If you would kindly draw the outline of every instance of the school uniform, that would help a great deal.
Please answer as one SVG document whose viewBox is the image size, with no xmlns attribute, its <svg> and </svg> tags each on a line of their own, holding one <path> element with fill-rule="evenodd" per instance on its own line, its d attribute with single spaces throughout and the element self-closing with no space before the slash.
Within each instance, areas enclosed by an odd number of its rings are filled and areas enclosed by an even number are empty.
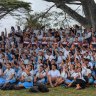
<svg viewBox="0 0 96 96">
<path fill-rule="evenodd" d="M 17 85 L 23 85 L 27 90 L 27 88 L 31 88 L 33 85 L 33 73 L 34 75 L 33 71 L 30 71 L 30 75 L 29 76 L 26 72 L 22 72 L 22 75 L 20 75 L 25 77 L 25 78 L 23 82 L 20 81 Z"/>
<path fill-rule="evenodd" d="M 60 75 L 60 74 L 59 70 L 51 70 L 48 72 L 48 76 L 49 75 L 52 77 L 59 77 Z"/>
<path fill-rule="evenodd" d="M 11 68 L 8 70 L 7 68 L 4 72 L 4 77 L 3 75 L 0 79 L 0 84 L 11 83 L 15 83 L 16 81 L 15 74 L 15 70 Z M 13 78 L 10 79 L 11 74 L 12 75 L 14 75 Z"/>
<path fill-rule="evenodd" d="M 44 70 L 41 72 L 37 72 L 36 76 L 37 78 L 37 82 L 40 83 L 46 83 L 46 72 Z M 40 75 L 43 75 L 44 77 L 45 78 L 40 78 Z"/>
</svg>

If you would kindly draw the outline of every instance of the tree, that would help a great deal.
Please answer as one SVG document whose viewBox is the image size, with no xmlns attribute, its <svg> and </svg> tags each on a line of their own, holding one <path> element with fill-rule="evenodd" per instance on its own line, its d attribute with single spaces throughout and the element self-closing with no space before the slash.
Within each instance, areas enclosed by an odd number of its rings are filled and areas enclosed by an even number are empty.
<svg viewBox="0 0 96 96">
<path fill-rule="evenodd" d="M 96 30 L 96 4 L 94 0 L 44 0 L 46 1 L 55 3 L 56 7 L 62 9 L 64 11 L 77 21 L 83 26 L 86 28 L 94 27 L 93 28 L 95 32 Z M 68 5 L 71 4 L 78 5 L 82 5 L 82 6 L 84 13 L 85 16 L 83 16 L 79 14 L 74 10 L 70 7 Z"/>
<path fill-rule="evenodd" d="M 47 8 L 49 9 L 45 9 L 48 11 L 44 11 L 36 13 L 31 13 L 33 14 L 29 13 L 25 15 L 27 16 L 24 18 L 19 18 L 18 17 L 18 22 L 19 26 L 21 24 L 23 24 L 27 27 L 37 28 L 41 28 L 42 26 L 46 26 L 46 28 L 55 27 L 61 27 L 65 28 L 66 26 L 69 27 L 69 22 L 70 24 L 72 20 L 73 22 L 73 18 L 71 17 L 63 11 L 59 12 L 54 11 L 50 12 L 49 13 L 50 9 L 49 11 L 50 8 Z M 25 20 L 26 19 L 25 23 L 22 23 L 22 20 L 24 19 Z"/>
<path fill-rule="evenodd" d="M 39 22 L 39 17 L 38 16 L 39 14 L 34 13 L 36 14 L 32 14 L 28 13 L 27 16 L 25 26 L 26 27 L 39 28 L 43 27 L 42 26 L 42 23 Z"/>
<path fill-rule="evenodd" d="M 24 1 L 12 0 L 0 0 L 0 19 L 1 19 L 8 14 L 13 15 L 15 10 L 16 12 L 17 10 L 21 12 L 30 11 L 31 11 L 31 8 L 30 3 L 22 2 Z"/>
<path fill-rule="evenodd" d="M 40 16 L 39 20 L 42 25 L 48 27 L 53 27 L 51 26 L 56 27 L 58 27 L 56 28 L 61 27 L 65 28 L 67 25 L 69 28 L 69 22 L 70 24 L 73 20 L 70 16 L 63 11 L 59 12 L 53 11 L 51 12 L 47 12 L 49 13 L 43 12 L 40 13 L 42 14 L 38 16 Z M 46 13 L 46 15 L 43 14 Z"/>
</svg>

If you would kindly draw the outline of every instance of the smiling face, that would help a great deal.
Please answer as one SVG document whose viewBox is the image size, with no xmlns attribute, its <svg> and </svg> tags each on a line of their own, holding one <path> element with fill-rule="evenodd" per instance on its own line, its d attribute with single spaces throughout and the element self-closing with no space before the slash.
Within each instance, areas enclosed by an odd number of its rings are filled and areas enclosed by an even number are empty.
<svg viewBox="0 0 96 96">
<path fill-rule="evenodd" d="M 81 70 L 81 67 L 78 67 L 76 71 L 79 72 L 81 72 L 82 68 Z"/>
<path fill-rule="evenodd" d="M 28 64 L 26 67 L 30 72 L 32 70 L 32 66 Z"/>
<path fill-rule="evenodd" d="M 76 43 L 78 41 L 78 37 L 76 37 L 75 39 Z"/>
<path fill-rule="evenodd" d="M 54 64 L 55 64 L 55 60 L 51 60 L 51 65 Z"/>
<path fill-rule="evenodd" d="M 41 64 L 42 62 L 41 58 L 40 60 L 39 58 L 38 63 Z"/>
<path fill-rule="evenodd" d="M 43 70 L 43 66 L 40 66 L 39 71 L 40 72 L 44 71 Z"/>
<path fill-rule="evenodd" d="M 54 63 L 52 66 L 52 70 L 55 70 L 56 69 L 56 65 Z"/>
<path fill-rule="evenodd" d="M 60 50 L 59 55 L 62 56 L 63 54 L 62 50 L 61 52 Z"/>
<path fill-rule="evenodd" d="M 6 68 L 9 69 L 11 68 L 11 64 L 9 62 L 7 65 L 6 63 Z"/>
</svg>

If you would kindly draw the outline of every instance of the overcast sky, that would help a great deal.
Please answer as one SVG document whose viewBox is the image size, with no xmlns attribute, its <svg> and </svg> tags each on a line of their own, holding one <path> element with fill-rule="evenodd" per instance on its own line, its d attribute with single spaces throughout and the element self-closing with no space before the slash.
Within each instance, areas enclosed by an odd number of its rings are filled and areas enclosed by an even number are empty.
<svg viewBox="0 0 96 96">
<path fill-rule="evenodd" d="M 31 6 L 32 4 L 32 9 L 36 12 L 44 11 L 51 6 L 52 6 L 53 3 L 50 3 L 43 0 L 23 0 L 21 1 L 31 2 L 32 3 Z M 16 21 L 13 17 L 9 16 L 6 16 L 5 18 L 0 21 L 0 32 L 4 30 L 6 27 L 9 32 L 11 26 L 16 26 Z M 52 10 L 56 10 L 57 11 L 56 7 L 55 9 L 54 7 Z M 61 11 L 59 9 L 58 9 L 58 11 Z M 95 0 L 95 1 L 96 1 L 96 0 Z"/>
</svg>

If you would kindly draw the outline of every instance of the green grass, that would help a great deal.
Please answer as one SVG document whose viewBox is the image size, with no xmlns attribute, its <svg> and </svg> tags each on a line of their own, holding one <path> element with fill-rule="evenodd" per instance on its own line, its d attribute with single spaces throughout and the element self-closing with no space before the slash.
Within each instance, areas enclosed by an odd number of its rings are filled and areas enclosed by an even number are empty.
<svg viewBox="0 0 96 96">
<path fill-rule="evenodd" d="M 96 88 L 92 87 L 87 88 L 82 90 L 76 90 L 73 88 L 66 88 L 62 87 L 58 87 L 56 88 L 52 88 L 48 89 L 51 91 L 47 93 L 31 93 L 27 91 L 29 90 L 20 90 L 19 92 L 19 90 L 5 91 L 0 91 L 0 96 L 96 96 Z"/>
</svg>

